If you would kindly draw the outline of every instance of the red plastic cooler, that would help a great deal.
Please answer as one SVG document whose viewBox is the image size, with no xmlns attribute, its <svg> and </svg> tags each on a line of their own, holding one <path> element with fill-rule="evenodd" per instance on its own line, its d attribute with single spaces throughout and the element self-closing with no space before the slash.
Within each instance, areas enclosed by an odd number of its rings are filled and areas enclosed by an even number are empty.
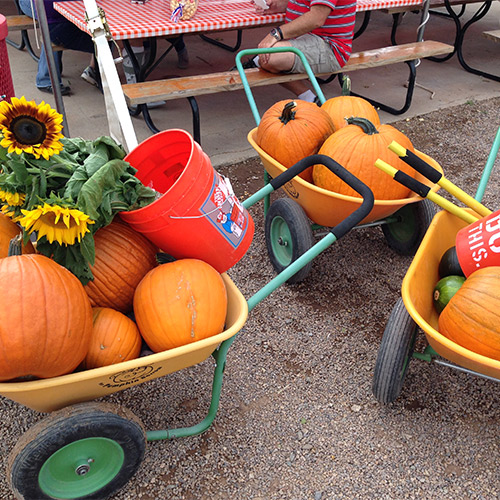
<svg viewBox="0 0 500 500">
<path fill-rule="evenodd" d="M 8 55 L 6 40 L 8 33 L 7 21 L 5 17 L 0 14 L 0 94 L 1 100 L 5 99 L 9 99 L 15 95 L 14 90 Z"/>
</svg>

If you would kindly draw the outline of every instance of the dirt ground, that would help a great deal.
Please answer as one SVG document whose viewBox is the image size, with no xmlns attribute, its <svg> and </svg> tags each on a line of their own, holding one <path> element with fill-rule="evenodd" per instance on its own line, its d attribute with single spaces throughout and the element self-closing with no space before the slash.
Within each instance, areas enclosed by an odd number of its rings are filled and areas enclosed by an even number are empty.
<svg viewBox="0 0 500 500">
<path fill-rule="evenodd" d="M 400 296 L 401 282 L 413 258 L 397 255 L 387 245 L 379 227 L 352 230 L 314 260 L 310 275 L 299 285 L 280 287 L 253 309 L 228 353 L 220 406 L 213 426 L 200 436 L 149 443 L 140 470 L 113 499 L 256 500 L 418 499 L 491 500 L 498 498 L 500 479 L 498 468 L 500 444 L 498 383 L 438 365 L 412 359 L 400 398 L 385 406 L 372 396 L 373 371 L 382 335 L 392 308 Z M 447 178 L 474 196 L 500 123 L 500 98 L 465 104 L 392 124 L 409 136 L 415 146 L 441 163 Z M 214 363 L 211 357 L 203 363 L 102 399 L 131 409 L 148 429 L 176 428 L 198 423 L 206 414 L 210 399 Z M 262 205 L 250 208 L 257 230 L 249 252 L 228 273 L 247 300 L 274 276 L 265 248 Z M 8 400 L 0 400 L 0 448 L 3 465 L 0 470 L 0 498 L 12 498 L 5 479 L 6 458 L 19 436 L 44 416 Z M 220 168 L 230 179 L 240 200 L 261 188 L 263 169 L 258 159 Z M 499 162 L 498 158 L 482 201 L 493 210 L 500 206 Z M 426 344 L 421 334 L 419 348 Z"/>
</svg>

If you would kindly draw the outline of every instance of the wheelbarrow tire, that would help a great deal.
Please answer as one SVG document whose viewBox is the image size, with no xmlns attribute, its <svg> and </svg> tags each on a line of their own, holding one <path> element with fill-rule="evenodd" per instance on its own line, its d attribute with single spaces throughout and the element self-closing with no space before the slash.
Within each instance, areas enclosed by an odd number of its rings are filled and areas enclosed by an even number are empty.
<svg viewBox="0 0 500 500">
<path fill-rule="evenodd" d="M 280 198 L 271 204 L 265 219 L 265 232 L 266 244 L 270 260 L 276 272 L 280 273 L 315 244 L 310 222 L 302 207 L 290 198 Z M 288 279 L 286 283 L 293 284 L 298 283 L 304 280 L 310 272 L 313 262 L 309 262 Z"/>
<path fill-rule="evenodd" d="M 394 215 L 398 220 L 394 222 L 386 224 L 382 224 L 382 230 L 389 247 L 401 255 L 414 255 L 418 248 L 435 214 L 434 204 L 429 199 L 425 199 L 419 202 L 409 203 L 397 211 Z"/>
<path fill-rule="evenodd" d="M 382 339 L 375 366 L 372 388 L 372 392 L 378 401 L 385 404 L 392 403 L 399 397 L 413 352 L 418 331 L 418 327 L 406 310 L 403 300 L 400 298 L 395 305 L 388 320 Z"/>
<path fill-rule="evenodd" d="M 17 498 L 26 499 L 106 499 L 125 485 L 138 469 L 143 459 L 146 443 L 146 436 L 143 426 L 137 417 L 127 409 L 105 403 L 81 403 L 57 411 L 40 421 L 23 435 L 9 455 L 7 467 L 7 477 L 9 485 Z"/>
</svg>

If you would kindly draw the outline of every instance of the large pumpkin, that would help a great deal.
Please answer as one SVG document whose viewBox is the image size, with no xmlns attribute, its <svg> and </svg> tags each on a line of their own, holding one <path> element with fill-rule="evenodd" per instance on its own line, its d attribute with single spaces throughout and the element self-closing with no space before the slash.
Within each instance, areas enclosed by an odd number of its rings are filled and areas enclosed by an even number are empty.
<svg viewBox="0 0 500 500">
<path fill-rule="evenodd" d="M 142 338 L 136 325 L 133 321 L 122 313 L 110 308 L 105 308 L 97 307 L 93 309 L 93 331 L 88 352 L 82 364 L 82 369 L 90 369 L 110 365 L 124 361 L 137 358 L 140 354 L 142 342 Z"/>
<path fill-rule="evenodd" d="M 155 352 L 159 352 L 197 341 L 223 332 L 227 308 L 227 296 L 224 282 L 220 274 L 206 262 L 195 259 L 183 259 L 161 265 L 149 272 L 137 287 L 134 299 L 134 312 L 136 321 L 142 336 L 150 348 Z"/>
<path fill-rule="evenodd" d="M 0 258 L 6 257 L 8 254 L 9 244 L 12 238 L 21 233 L 20 227 L 15 223 L 7 216 L 3 214 L 0 214 Z M 35 253 L 35 249 L 30 241 L 23 247 L 22 253 Z"/>
<path fill-rule="evenodd" d="M 89 282 L 85 287 L 91 303 L 93 307 L 109 307 L 125 313 L 132 310 L 135 289 L 145 274 L 156 265 L 156 256 L 157 249 L 149 240 L 126 223 L 115 219 L 112 223 L 98 230 L 95 235 L 95 263 L 92 269 L 94 280 Z"/>
<path fill-rule="evenodd" d="M 438 322 L 439 332 L 454 342 L 474 352 L 496 360 L 500 360 L 500 267 L 486 267 L 477 270 L 471 274 L 457 292 L 453 296 L 440 314 Z"/>
<path fill-rule="evenodd" d="M 342 95 L 331 98 L 324 102 L 321 108 L 328 113 L 331 118 L 336 131 L 348 125 L 346 119 L 352 117 L 362 117 L 367 119 L 377 126 L 380 125 L 380 118 L 377 111 L 371 103 L 360 97 L 350 95 L 350 81 L 349 77 L 345 76 L 343 81 L 342 90 Z"/>
<path fill-rule="evenodd" d="M 68 270 L 47 257 L 38 254 L 11 255 L 0 260 L 0 382 L 23 377 L 49 378 L 72 372 L 81 362 L 87 353 L 92 332 L 92 312 L 90 302 L 80 281 Z"/>
<path fill-rule="evenodd" d="M 413 152 L 414 148 L 409 139 L 401 132 L 389 125 L 382 125 L 376 126 L 368 120 L 361 118 L 349 118 L 347 126 L 337 131 L 328 138 L 320 149 L 319 154 L 327 155 L 336 161 L 368 186 L 372 191 L 376 200 L 391 199 L 402 199 L 408 196 L 410 190 L 396 181 L 392 177 L 375 167 L 375 160 L 380 159 L 405 172 L 412 177 L 416 175 L 415 171 L 388 149 L 388 145 L 394 140 L 405 148 Z M 319 187 L 345 195 L 359 197 L 359 194 L 345 183 L 325 166 L 320 164 L 313 167 L 313 183 Z"/>
<path fill-rule="evenodd" d="M 316 154 L 323 143 L 334 131 L 333 123 L 329 115 L 314 103 L 297 99 L 279 101 L 269 108 L 264 114 L 257 129 L 256 142 L 264 151 L 286 168 L 289 168 L 302 159 L 312 154 Z M 304 179 L 312 183 L 312 166 L 299 175 Z"/>
</svg>

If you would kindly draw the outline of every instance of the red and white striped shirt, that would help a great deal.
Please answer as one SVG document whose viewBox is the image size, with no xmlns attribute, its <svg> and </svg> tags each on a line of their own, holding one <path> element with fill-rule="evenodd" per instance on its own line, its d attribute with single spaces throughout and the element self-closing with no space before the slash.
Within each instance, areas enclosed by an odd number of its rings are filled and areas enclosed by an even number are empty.
<svg viewBox="0 0 500 500">
<path fill-rule="evenodd" d="M 325 5 L 332 9 L 324 25 L 314 30 L 310 33 L 321 37 L 327 41 L 331 46 L 334 53 L 342 68 L 349 58 L 352 50 L 352 42 L 354 31 L 356 7 L 356 0 L 288 0 L 286 15 L 286 22 L 290 22 L 309 11 L 311 6 L 316 5 Z"/>
</svg>

